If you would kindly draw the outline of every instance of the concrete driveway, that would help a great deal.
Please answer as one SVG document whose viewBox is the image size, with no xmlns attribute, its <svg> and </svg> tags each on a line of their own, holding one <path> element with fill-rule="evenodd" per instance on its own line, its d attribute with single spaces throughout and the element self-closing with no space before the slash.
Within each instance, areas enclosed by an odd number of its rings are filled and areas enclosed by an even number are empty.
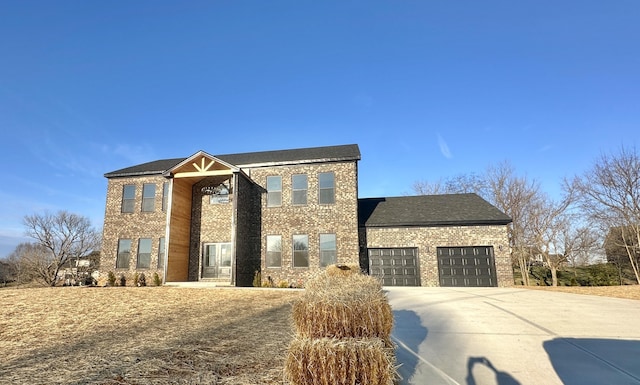
<svg viewBox="0 0 640 385">
<path fill-rule="evenodd" d="M 392 337 L 398 346 L 397 353 L 403 384 L 427 385 L 448 384 L 481 385 L 496 384 L 503 385 L 530 384 L 535 385 L 640 384 L 640 301 L 512 288 L 430 288 L 384 287 L 396 318 Z"/>
</svg>

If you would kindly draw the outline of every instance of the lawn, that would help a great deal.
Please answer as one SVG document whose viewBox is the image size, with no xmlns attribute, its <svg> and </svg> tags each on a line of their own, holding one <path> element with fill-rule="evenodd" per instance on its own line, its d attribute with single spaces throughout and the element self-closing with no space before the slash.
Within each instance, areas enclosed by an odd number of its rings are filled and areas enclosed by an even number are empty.
<svg viewBox="0 0 640 385">
<path fill-rule="evenodd" d="M 291 305 L 301 292 L 293 290 L 211 288 L 206 289 L 157 287 L 135 288 L 68 288 L 0 289 L 0 350 L 4 356 L 0 360 L 0 382 L 18 384 L 98 384 L 102 385 L 135 384 L 283 384 L 283 366 L 287 348 L 292 338 Z"/>
<path fill-rule="evenodd" d="M 283 384 L 283 368 L 287 348 L 293 336 L 291 316 L 292 304 L 300 295 L 301 291 L 284 289 L 187 288 L 163 287 L 128 288 L 94 288 L 62 287 L 64 288 L 0 289 L 0 350 L 4 356 L 0 360 L 0 382 L 16 384 L 85 384 L 108 385 L 189 384 Z M 536 288 L 585 294 L 610 296 L 640 300 L 640 286 Z"/>
</svg>

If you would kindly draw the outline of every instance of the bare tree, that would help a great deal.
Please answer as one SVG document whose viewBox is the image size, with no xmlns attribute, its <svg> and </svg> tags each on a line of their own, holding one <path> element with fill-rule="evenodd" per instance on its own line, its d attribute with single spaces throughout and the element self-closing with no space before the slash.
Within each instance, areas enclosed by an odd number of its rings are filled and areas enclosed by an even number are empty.
<svg viewBox="0 0 640 385">
<path fill-rule="evenodd" d="M 25 216 L 23 223 L 26 228 L 26 235 L 34 239 L 39 248 L 47 252 L 32 254 L 31 266 L 33 266 L 39 279 L 48 285 L 55 287 L 60 270 L 72 260 L 78 260 L 94 251 L 99 249 L 100 239 L 100 234 L 92 227 L 88 218 L 64 211 L 59 211 L 56 215 L 48 213 L 40 215 L 36 214 Z"/>
<path fill-rule="evenodd" d="M 495 166 L 490 166 L 487 171 L 486 180 L 488 195 L 486 199 L 510 217 L 512 221 L 508 228 L 508 233 L 513 263 L 519 267 L 524 285 L 529 286 L 529 276 L 528 272 L 532 251 L 535 247 L 534 235 L 531 230 L 535 219 L 535 208 L 539 203 L 541 194 L 538 182 L 534 180 L 530 180 L 525 177 L 517 176 L 511 164 L 506 161 Z"/>
<path fill-rule="evenodd" d="M 595 254 L 599 254 L 602 250 L 602 236 L 594 229 L 586 225 L 579 226 L 577 227 L 573 225 L 578 219 L 574 218 L 568 225 L 561 230 L 561 235 L 565 257 L 570 266 L 574 268 L 580 266 L 588 265 L 593 259 Z"/>
<path fill-rule="evenodd" d="M 8 262 L 12 265 L 15 275 L 15 280 L 20 284 L 29 283 L 35 280 L 46 282 L 41 277 L 41 271 L 45 269 L 50 259 L 50 254 L 47 249 L 40 245 L 35 243 L 20 243 L 8 257 Z"/>
<path fill-rule="evenodd" d="M 563 237 L 570 225 L 571 221 L 570 215 L 568 215 L 568 209 L 573 199 L 571 193 L 558 202 L 552 200 L 547 196 L 541 194 L 532 206 L 531 225 L 534 246 L 542 256 L 552 275 L 552 286 L 558 286 L 557 272 L 566 262 L 566 250 L 564 250 L 565 243 Z"/>
<path fill-rule="evenodd" d="M 625 250 L 637 282 L 640 284 L 640 273 L 637 261 L 635 257 L 640 251 L 638 247 L 640 243 L 640 158 L 635 149 L 629 149 L 622 147 L 619 153 L 610 155 L 603 154 L 584 175 L 574 178 L 572 186 L 579 195 L 580 206 L 589 217 L 592 222 L 606 229 L 620 227 L 629 231 L 621 231 L 622 237 L 621 245 Z"/>
<path fill-rule="evenodd" d="M 434 182 L 424 181 L 418 181 L 413 184 L 412 191 L 418 195 L 455 194 L 468 193 L 475 193 L 485 198 L 489 192 L 486 187 L 486 183 L 483 177 L 477 174 L 471 173 L 473 174 L 460 174 L 451 178 L 445 179 L 440 179 Z"/>
</svg>

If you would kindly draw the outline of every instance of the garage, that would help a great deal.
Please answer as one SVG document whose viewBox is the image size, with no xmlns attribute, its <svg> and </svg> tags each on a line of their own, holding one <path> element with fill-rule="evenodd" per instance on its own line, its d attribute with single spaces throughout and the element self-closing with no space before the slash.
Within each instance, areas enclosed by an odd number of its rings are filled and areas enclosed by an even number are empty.
<svg viewBox="0 0 640 385">
<path fill-rule="evenodd" d="M 441 247 L 437 248 L 439 279 L 440 286 L 449 287 L 488 287 L 497 286 L 495 263 L 493 247 L 489 246 L 474 246 L 472 247 Z"/>
<path fill-rule="evenodd" d="M 368 251 L 370 274 L 376 277 L 381 277 L 384 286 L 420 286 L 420 277 L 418 269 L 417 252 L 417 248 L 370 248 Z"/>
</svg>

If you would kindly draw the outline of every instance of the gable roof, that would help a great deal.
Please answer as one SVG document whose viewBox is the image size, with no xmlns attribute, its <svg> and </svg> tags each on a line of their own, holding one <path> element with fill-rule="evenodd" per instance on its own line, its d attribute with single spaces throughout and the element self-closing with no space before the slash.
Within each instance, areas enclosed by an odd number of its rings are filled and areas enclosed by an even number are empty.
<svg viewBox="0 0 640 385">
<path fill-rule="evenodd" d="M 513 221 L 507 215 L 476 194 L 472 193 L 465 194 L 450 194 L 358 199 L 359 227 L 422 227 L 468 225 L 505 225 Z"/>
<path fill-rule="evenodd" d="M 355 161 L 361 158 L 358 145 L 355 144 L 345 145 L 318 147 L 283 150 L 217 155 L 213 157 L 240 168 L 247 167 L 260 167 L 292 164 L 345 161 Z M 157 174 L 161 174 L 173 168 L 191 157 L 186 158 L 180 158 L 166 159 L 149 162 L 125 168 L 104 174 L 105 178 L 110 178 L 130 176 L 137 176 Z"/>
</svg>

